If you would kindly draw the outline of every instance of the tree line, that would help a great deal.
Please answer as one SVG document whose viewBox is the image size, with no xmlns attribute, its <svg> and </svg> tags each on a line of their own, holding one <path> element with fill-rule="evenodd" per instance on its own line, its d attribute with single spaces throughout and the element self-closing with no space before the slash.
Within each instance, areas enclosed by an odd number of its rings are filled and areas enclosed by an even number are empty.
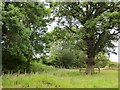
<svg viewBox="0 0 120 90">
<path fill-rule="evenodd" d="M 31 63 L 34 61 L 42 62 L 43 64 L 50 65 L 57 67 L 63 67 L 67 68 L 74 67 L 86 67 L 86 74 L 90 74 L 94 73 L 94 67 L 103 67 L 107 65 L 110 59 L 105 55 L 111 52 L 116 54 L 114 51 L 116 46 L 112 43 L 118 41 L 119 37 L 120 29 L 120 2 L 78 2 L 60 2 L 62 3 L 55 2 L 49 3 L 47 8 L 46 3 L 36 2 L 3 2 L 2 5 L 2 43 L 2 67 L 4 72 L 8 72 L 8 70 L 14 70 L 15 73 L 18 70 L 29 73 L 31 69 Z M 53 21 L 57 24 L 52 32 L 48 32 L 48 27 Z"/>
</svg>

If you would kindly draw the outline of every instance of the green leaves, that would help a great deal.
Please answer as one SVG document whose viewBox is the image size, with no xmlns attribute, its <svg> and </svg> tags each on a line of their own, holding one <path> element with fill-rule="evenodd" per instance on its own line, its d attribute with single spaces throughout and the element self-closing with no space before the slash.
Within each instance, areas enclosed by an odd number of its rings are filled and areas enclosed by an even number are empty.
<svg viewBox="0 0 120 90">
<path fill-rule="evenodd" d="M 3 24 L 2 32 L 4 37 L 2 41 L 3 41 L 3 45 L 2 48 L 9 51 L 12 54 L 10 55 L 15 55 L 20 57 L 24 56 L 27 60 L 27 65 L 31 64 L 29 63 L 30 59 L 32 59 L 34 54 L 32 53 L 42 53 L 44 49 L 44 45 L 42 45 L 48 41 L 44 41 L 43 36 L 46 32 L 47 30 L 46 25 L 47 27 L 47 19 L 46 21 L 45 17 L 48 17 L 50 13 L 50 11 L 49 9 L 45 9 L 45 7 L 44 3 L 34 2 L 10 2 L 12 3 L 7 2 L 5 3 L 3 3 L 3 10 L 2 14 L 3 18 L 2 20 Z"/>
<path fill-rule="evenodd" d="M 119 3 L 115 3 L 99 2 L 89 2 L 79 3 L 73 2 L 75 3 L 62 3 L 58 5 L 60 5 L 59 12 L 60 13 L 59 16 L 61 18 L 65 18 L 65 19 L 68 23 L 70 29 L 72 29 L 71 27 L 77 26 L 76 25 L 75 20 L 78 20 L 78 22 L 77 24 L 82 26 L 81 28 L 75 29 L 78 31 L 82 33 L 82 40 L 79 41 L 82 41 L 81 44 L 84 40 L 84 45 L 86 48 L 87 52 L 91 53 L 91 54 L 95 55 L 106 48 L 107 47 L 111 48 L 110 43 L 113 41 L 118 39 L 114 37 L 116 36 L 111 34 L 114 34 L 112 33 L 111 33 L 114 28 L 115 30 L 116 31 L 114 32 L 119 33 L 119 26 L 120 22 L 119 17 L 120 19 L 120 13 L 118 9 L 119 7 Z M 79 34 L 77 31 L 76 36 Z M 65 26 L 64 24 L 63 26 Z M 81 47 L 83 47 L 82 45 Z M 67 19 L 68 18 L 70 19 Z M 116 28 L 118 29 L 115 29 Z"/>
<path fill-rule="evenodd" d="M 95 67 L 102 68 L 103 68 L 108 65 L 110 61 L 108 57 L 102 52 L 101 52 L 97 55 L 96 55 L 95 59 L 95 63 L 96 63 Z"/>
</svg>

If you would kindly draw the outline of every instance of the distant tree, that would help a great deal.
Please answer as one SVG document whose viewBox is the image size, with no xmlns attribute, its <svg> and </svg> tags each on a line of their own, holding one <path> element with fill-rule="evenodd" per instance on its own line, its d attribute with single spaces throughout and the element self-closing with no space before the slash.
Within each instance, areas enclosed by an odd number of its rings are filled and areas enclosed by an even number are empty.
<svg viewBox="0 0 120 90">
<path fill-rule="evenodd" d="M 109 62 L 108 66 L 110 67 L 108 68 L 118 68 L 118 63 L 116 62 L 111 62 L 113 61 Z"/>
<path fill-rule="evenodd" d="M 59 28 L 55 28 L 55 30 L 51 32 L 53 35 L 54 42 L 51 43 L 50 56 L 50 57 L 53 61 L 52 62 L 53 65 L 61 67 L 59 66 L 63 65 L 64 67 L 67 66 L 65 67 L 69 66 L 70 68 L 75 67 L 80 68 L 85 67 L 85 63 L 86 55 L 85 53 L 77 49 L 79 49 L 78 45 L 76 45 L 76 40 L 75 42 L 76 35 L 72 34 L 74 33 L 69 33 L 65 30 L 60 30 Z M 69 63 L 65 63 L 65 64 L 63 62 L 62 64 L 62 60 L 64 62 L 64 60 L 67 60 L 65 61 Z M 69 59 L 65 59 L 61 60 L 63 58 L 67 58 Z M 73 58 L 72 61 L 70 58 Z M 68 65 L 64 65 L 66 64 L 67 64 Z"/>
<path fill-rule="evenodd" d="M 100 52 L 95 58 L 95 67 L 98 68 L 98 69 L 100 73 L 100 68 L 103 68 L 108 65 L 110 61 L 109 58 L 110 57 L 107 57 L 104 53 Z"/>
<path fill-rule="evenodd" d="M 62 50 L 58 53 L 57 58 L 57 62 L 59 62 L 58 65 L 60 65 L 62 67 L 66 68 L 70 68 L 72 65 L 73 60 L 75 59 L 74 54 L 69 51 L 68 49 L 63 49 L 65 50 Z"/>
<path fill-rule="evenodd" d="M 81 70 L 81 68 L 85 68 L 86 66 L 85 59 L 86 61 L 86 54 L 82 51 L 78 50 L 74 50 L 75 58 L 73 62 L 73 66 L 79 68 L 80 68 L 80 72 Z"/>
</svg>

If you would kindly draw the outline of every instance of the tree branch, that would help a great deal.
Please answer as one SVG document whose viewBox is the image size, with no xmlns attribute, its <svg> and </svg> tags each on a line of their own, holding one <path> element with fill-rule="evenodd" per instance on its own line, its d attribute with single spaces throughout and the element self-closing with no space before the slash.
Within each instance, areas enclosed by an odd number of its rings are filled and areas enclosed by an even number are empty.
<svg viewBox="0 0 120 90">
<path fill-rule="evenodd" d="M 100 35 L 99 33 L 99 38 L 97 42 L 95 44 L 94 51 L 97 52 L 98 52 L 100 47 L 99 47 L 103 38 L 105 34 L 105 31 L 103 31 Z"/>
<path fill-rule="evenodd" d="M 79 44 L 76 44 L 82 51 L 86 52 L 86 50 L 82 48 Z"/>
<path fill-rule="evenodd" d="M 71 28 L 66 25 L 65 25 L 68 30 L 71 31 L 71 32 L 76 34 L 76 32 L 71 29 Z"/>
<path fill-rule="evenodd" d="M 110 35 L 118 35 L 120 32 L 119 30 L 116 34 L 114 30 L 113 34 Z"/>
</svg>

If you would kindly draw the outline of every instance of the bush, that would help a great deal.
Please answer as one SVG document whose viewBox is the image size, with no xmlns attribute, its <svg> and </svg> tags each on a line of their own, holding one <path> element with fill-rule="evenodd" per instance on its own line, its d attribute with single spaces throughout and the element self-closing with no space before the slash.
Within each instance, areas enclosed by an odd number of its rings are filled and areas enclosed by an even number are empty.
<svg viewBox="0 0 120 90">
<path fill-rule="evenodd" d="M 66 67 L 64 68 L 69 68 L 72 64 L 73 60 L 75 59 L 75 55 L 68 49 L 63 49 L 65 50 L 61 50 L 58 54 L 56 58 L 57 61 L 55 63 L 59 66 Z"/>
<path fill-rule="evenodd" d="M 36 72 L 40 72 L 38 73 L 43 72 L 52 71 L 56 69 L 52 66 L 47 66 L 39 62 L 32 62 L 31 65 L 31 71 L 35 73 Z"/>
<path fill-rule="evenodd" d="M 109 66 L 105 66 L 105 68 L 109 68 Z"/>
</svg>

